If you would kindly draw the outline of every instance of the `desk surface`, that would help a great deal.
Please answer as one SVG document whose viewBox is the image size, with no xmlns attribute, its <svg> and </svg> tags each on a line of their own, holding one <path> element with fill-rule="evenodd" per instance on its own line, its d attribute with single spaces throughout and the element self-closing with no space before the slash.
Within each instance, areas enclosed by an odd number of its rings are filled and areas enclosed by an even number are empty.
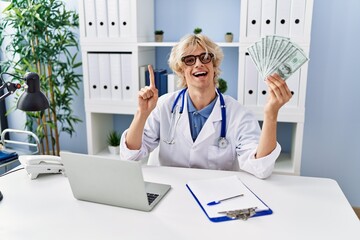
<svg viewBox="0 0 360 240">
<path fill-rule="evenodd" d="M 0 189 L 5 197 L 0 203 L 0 238 L 8 240 L 19 239 L 135 239 L 200 239 L 219 239 L 223 238 L 250 239 L 360 239 L 360 223 L 347 200 L 336 182 L 330 179 L 277 175 L 273 175 L 266 180 L 260 180 L 246 173 L 206 170 L 144 166 L 143 171 L 145 180 L 170 184 L 172 188 L 162 201 L 150 213 L 75 200 L 73 196 L 67 178 L 62 175 L 45 175 L 31 181 L 25 171 L 21 170 L 0 178 Z M 236 174 L 275 212 L 271 215 L 253 218 L 246 221 L 239 220 L 216 223 L 210 222 L 195 201 L 185 186 L 188 180 L 222 177 Z"/>
</svg>

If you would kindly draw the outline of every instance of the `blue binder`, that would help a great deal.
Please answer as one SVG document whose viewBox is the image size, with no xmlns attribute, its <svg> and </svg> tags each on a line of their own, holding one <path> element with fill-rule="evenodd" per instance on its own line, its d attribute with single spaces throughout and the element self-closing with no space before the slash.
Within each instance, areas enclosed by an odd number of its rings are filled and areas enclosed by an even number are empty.
<svg viewBox="0 0 360 240">
<path fill-rule="evenodd" d="M 154 72 L 155 81 L 155 85 L 158 90 L 159 96 L 160 96 L 168 92 L 168 87 L 167 70 L 165 69 L 155 69 Z M 146 70 L 145 75 L 145 82 L 146 86 L 148 86 L 150 85 L 149 72 L 150 71 Z"/>
<path fill-rule="evenodd" d="M 273 212 L 265 203 L 244 184 L 235 176 L 221 178 L 191 181 L 186 185 L 191 194 L 210 221 L 214 222 L 218 222 L 241 219 L 245 220 L 249 217 L 257 217 L 272 214 Z M 220 203 L 214 206 L 209 204 L 212 200 L 217 200 L 221 198 L 229 197 L 241 194 L 244 194 L 240 197 L 234 198 Z M 215 196 L 219 197 L 218 199 Z"/>
</svg>

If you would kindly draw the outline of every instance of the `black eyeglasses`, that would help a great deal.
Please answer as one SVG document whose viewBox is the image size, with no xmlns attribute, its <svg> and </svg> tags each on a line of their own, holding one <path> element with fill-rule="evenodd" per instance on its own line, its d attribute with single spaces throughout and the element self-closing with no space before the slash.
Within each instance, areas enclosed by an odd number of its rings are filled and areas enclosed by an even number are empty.
<svg viewBox="0 0 360 240">
<path fill-rule="evenodd" d="M 191 55 L 185 56 L 181 58 L 181 61 L 185 63 L 185 65 L 190 66 L 194 65 L 196 62 L 196 58 L 200 58 L 198 59 L 202 62 L 201 63 L 205 64 L 210 63 L 214 56 L 214 54 L 210 53 L 205 53 L 205 52 L 199 55 Z"/>
</svg>

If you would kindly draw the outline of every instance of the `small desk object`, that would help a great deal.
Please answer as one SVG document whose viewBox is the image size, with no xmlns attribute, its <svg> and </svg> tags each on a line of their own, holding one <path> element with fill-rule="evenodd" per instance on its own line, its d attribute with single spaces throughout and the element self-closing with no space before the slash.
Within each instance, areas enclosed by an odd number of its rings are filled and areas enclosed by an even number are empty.
<svg viewBox="0 0 360 240">
<path fill-rule="evenodd" d="M 151 212 L 145 212 L 99 204 L 76 200 L 73 196 L 67 178 L 61 174 L 39 176 L 36 180 L 30 180 L 25 170 L 14 172 L 0 178 L 0 188 L 4 197 L 0 204 L 0 239 L 9 240 L 38 239 L 42 240 L 85 239 L 90 240 L 107 239 L 170 239 L 174 240 L 213 239 L 270 239 L 285 240 L 323 239 L 330 240 L 335 239 L 360 240 L 360 222 L 337 183 L 332 179 L 279 175 L 273 175 L 265 180 L 258 179 L 249 174 L 242 172 L 207 170 L 166 167 L 144 166 L 143 170 L 144 180 L 149 181 L 170 184 L 173 188 Z M 240 220 L 224 221 L 215 223 L 209 220 L 191 194 L 186 185 L 192 181 L 229 177 L 236 176 L 265 203 L 270 207 L 274 213 L 259 217 L 252 217 L 245 221 Z"/>
<path fill-rule="evenodd" d="M 1 167 L 5 166 L 14 162 L 18 159 L 18 154 L 16 152 L 12 151 L 4 150 L 0 150 L 0 167 Z"/>
<path fill-rule="evenodd" d="M 8 166 L 9 166 L 14 163 L 18 161 L 18 155 L 16 152 L 5 150 L 0 150 L 0 173 L 5 172 L 8 170 Z"/>
</svg>

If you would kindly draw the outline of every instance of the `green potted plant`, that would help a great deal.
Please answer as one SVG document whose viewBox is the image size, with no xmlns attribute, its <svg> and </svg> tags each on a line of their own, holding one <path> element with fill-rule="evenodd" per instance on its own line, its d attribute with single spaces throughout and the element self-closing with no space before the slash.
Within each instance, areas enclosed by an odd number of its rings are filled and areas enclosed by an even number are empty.
<svg viewBox="0 0 360 240">
<path fill-rule="evenodd" d="M 227 91 L 228 85 L 227 87 L 227 83 L 223 78 L 219 78 L 218 81 L 218 87 L 221 93 L 225 93 Z"/>
<path fill-rule="evenodd" d="M 155 41 L 158 42 L 162 42 L 163 40 L 164 31 L 162 30 L 155 30 Z"/>
<path fill-rule="evenodd" d="M 36 72 L 40 77 L 41 90 L 47 95 L 50 103 L 50 108 L 41 112 L 26 112 L 27 116 L 25 126 L 28 130 L 36 133 L 40 140 L 41 154 L 50 154 L 59 155 L 60 149 L 59 137 L 61 132 L 68 133 L 71 137 L 75 130 L 75 124 L 82 121 L 74 114 L 72 105 L 74 100 L 74 95 L 77 95 L 82 78 L 76 69 L 80 67 L 82 63 L 77 60 L 77 56 L 79 51 L 77 33 L 79 23 L 79 19 L 78 15 L 75 11 L 66 9 L 65 4 L 62 0 L 13 0 L 3 11 L 0 20 L 0 46 L 3 45 L 4 49 L 3 55 L 6 61 L 2 61 L 0 65 L 3 72 L 10 72 L 21 77 L 27 72 Z"/>
<path fill-rule="evenodd" d="M 109 133 L 107 137 L 108 148 L 110 152 L 110 153 L 115 155 L 119 154 L 120 147 L 119 146 L 120 144 L 121 134 L 114 130 L 110 132 Z"/>
<path fill-rule="evenodd" d="M 196 34 L 200 34 L 202 31 L 202 29 L 198 27 L 194 29 L 193 33 Z"/>
<path fill-rule="evenodd" d="M 226 32 L 225 37 L 225 41 L 228 42 L 232 42 L 233 40 L 233 33 L 231 32 Z"/>
</svg>

